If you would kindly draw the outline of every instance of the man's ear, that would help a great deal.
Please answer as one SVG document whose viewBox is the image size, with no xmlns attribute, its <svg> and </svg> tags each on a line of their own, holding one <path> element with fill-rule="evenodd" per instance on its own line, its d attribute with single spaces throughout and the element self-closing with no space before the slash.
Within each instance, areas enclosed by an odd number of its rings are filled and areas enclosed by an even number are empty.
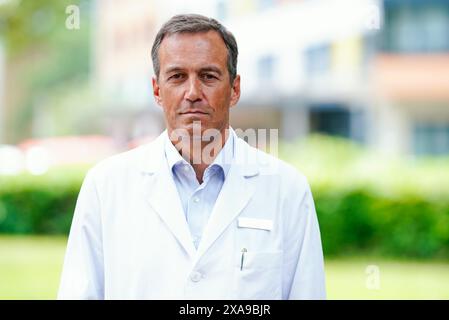
<svg viewBox="0 0 449 320">
<path fill-rule="evenodd" d="M 233 82 L 232 86 L 230 106 L 232 107 L 236 105 L 238 103 L 240 96 L 240 75 L 237 75 Z"/>
<path fill-rule="evenodd" d="M 158 84 L 156 77 L 152 77 L 153 94 L 156 102 L 158 102 L 156 103 L 162 107 L 162 98 L 160 94 L 160 88 Z"/>
</svg>

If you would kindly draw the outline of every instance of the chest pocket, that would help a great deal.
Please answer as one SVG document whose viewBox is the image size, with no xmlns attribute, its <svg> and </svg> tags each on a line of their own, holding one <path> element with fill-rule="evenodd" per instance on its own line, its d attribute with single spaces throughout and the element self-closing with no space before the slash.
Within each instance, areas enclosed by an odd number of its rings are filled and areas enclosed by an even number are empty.
<svg viewBox="0 0 449 320">
<path fill-rule="evenodd" d="M 282 251 L 248 251 L 246 252 L 237 252 L 234 257 L 234 290 L 236 299 L 282 299 Z"/>
</svg>

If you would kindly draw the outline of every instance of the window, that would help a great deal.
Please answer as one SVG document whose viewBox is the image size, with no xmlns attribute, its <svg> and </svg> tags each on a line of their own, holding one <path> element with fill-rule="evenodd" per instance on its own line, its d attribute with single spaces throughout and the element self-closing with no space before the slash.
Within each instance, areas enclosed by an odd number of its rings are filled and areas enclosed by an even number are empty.
<svg viewBox="0 0 449 320">
<path fill-rule="evenodd" d="M 219 0 L 216 5 L 217 15 L 217 17 L 220 21 L 225 20 L 227 19 L 228 15 L 227 9 L 227 4 L 225 0 Z"/>
<path fill-rule="evenodd" d="M 449 155 L 449 123 L 445 124 L 427 123 L 416 123 L 413 131 L 413 135 L 414 153 L 417 155 Z"/>
<path fill-rule="evenodd" d="M 331 61 L 330 46 L 326 44 L 327 45 L 321 45 L 308 48 L 305 52 L 305 66 L 307 75 L 311 76 L 324 74 L 328 72 L 330 68 Z"/>
<path fill-rule="evenodd" d="M 420 2 L 406 3 L 395 0 L 387 0 L 385 3 L 385 26 L 382 38 L 383 48 L 385 51 L 398 52 L 414 52 L 418 53 L 433 52 L 444 52 L 449 50 L 449 2 L 440 0 L 424 1 Z"/>
<path fill-rule="evenodd" d="M 274 0 L 258 0 L 258 6 L 259 10 L 264 10 L 274 6 L 275 5 Z"/>
<path fill-rule="evenodd" d="M 311 121 L 311 131 L 314 132 L 325 133 L 323 134 L 334 135 L 349 138 L 351 133 L 350 124 L 350 112 L 346 109 L 339 105 L 335 104 L 323 104 L 321 105 L 316 105 L 312 106 L 310 113 Z"/>
<path fill-rule="evenodd" d="M 259 79 L 263 82 L 268 82 L 272 80 L 274 75 L 274 70 L 275 60 L 273 56 L 271 55 L 261 57 L 258 61 L 257 65 L 258 75 Z"/>
</svg>

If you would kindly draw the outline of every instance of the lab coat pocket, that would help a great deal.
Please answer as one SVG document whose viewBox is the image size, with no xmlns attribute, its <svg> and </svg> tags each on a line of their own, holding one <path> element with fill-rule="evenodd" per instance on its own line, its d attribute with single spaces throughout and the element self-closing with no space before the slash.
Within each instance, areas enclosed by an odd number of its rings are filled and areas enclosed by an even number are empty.
<svg viewBox="0 0 449 320">
<path fill-rule="evenodd" d="M 257 252 L 244 249 L 235 256 L 235 295 L 237 299 L 282 299 L 282 251 Z"/>
</svg>

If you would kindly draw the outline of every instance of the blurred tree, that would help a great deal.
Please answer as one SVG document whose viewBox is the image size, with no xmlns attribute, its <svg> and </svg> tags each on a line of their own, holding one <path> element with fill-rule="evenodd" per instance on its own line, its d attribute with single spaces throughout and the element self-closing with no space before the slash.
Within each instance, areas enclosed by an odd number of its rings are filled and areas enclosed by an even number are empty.
<svg viewBox="0 0 449 320">
<path fill-rule="evenodd" d="M 44 46 L 52 44 L 55 35 L 59 33 L 62 29 L 66 29 L 65 24 L 67 17 L 66 10 L 67 6 L 72 5 L 82 6 L 84 8 L 88 7 L 88 2 L 81 0 L 2 0 L 0 3 L 0 34 L 2 34 L 6 42 L 9 54 L 18 54 L 31 48 L 29 47 Z"/>
<path fill-rule="evenodd" d="M 50 115 L 54 113 L 60 113 L 56 104 L 50 105 L 45 102 L 54 100 L 55 96 L 83 88 L 88 80 L 90 48 L 90 22 L 92 3 L 86 0 L 2 0 L 0 4 L 0 33 L 6 45 L 8 70 L 7 79 L 7 95 L 11 96 L 7 101 L 7 135 L 8 142 L 17 142 L 32 135 L 40 135 L 36 130 L 36 118 L 43 113 Z M 80 10 L 80 29 L 68 29 L 66 23 L 71 12 L 65 11 L 69 5 L 76 5 Z"/>
</svg>

